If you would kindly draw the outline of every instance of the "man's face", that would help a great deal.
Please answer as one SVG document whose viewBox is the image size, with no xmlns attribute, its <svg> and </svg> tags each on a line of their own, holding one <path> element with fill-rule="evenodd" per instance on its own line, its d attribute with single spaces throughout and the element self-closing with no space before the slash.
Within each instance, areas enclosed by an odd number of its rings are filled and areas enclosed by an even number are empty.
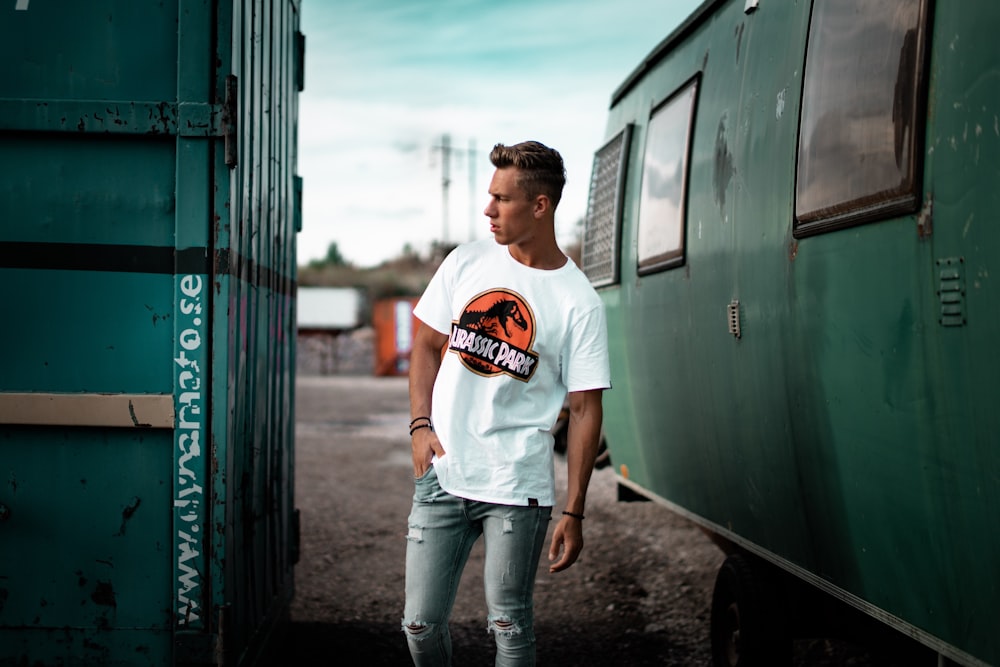
<svg viewBox="0 0 1000 667">
<path fill-rule="evenodd" d="M 502 245 L 520 244 L 528 242 L 534 237 L 538 223 L 534 215 L 535 201 L 529 199 L 525 191 L 516 184 L 520 171 L 512 166 L 495 170 L 489 189 L 491 199 L 483 213 L 490 219 L 490 230 L 494 235 L 496 242 Z"/>
</svg>

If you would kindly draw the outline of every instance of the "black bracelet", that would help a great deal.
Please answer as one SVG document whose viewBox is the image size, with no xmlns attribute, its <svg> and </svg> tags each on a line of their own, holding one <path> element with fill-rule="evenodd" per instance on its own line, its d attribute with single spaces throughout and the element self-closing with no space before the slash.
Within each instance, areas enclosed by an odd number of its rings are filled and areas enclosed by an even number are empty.
<svg viewBox="0 0 1000 667">
<path fill-rule="evenodd" d="M 576 513 L 567 511 L 563 511 L 562 514 L 568 516 L 575 518 L 581 521 L 583 521 L 585 517 L 581 514 Z"/>
<path fill-rule="evenodd" d="M 411 438 L 416 431 L 423 428 L 430 428 L 433 432 L 433 426 L 429 423 L 422 423 L 424 424 L 419 424 L 410 429 L 409 433 Z"/>
<path fill-rule="evenodd" d="M 409 427 L 413 427 L 413 425 L 417 422 L 421 420 L 426 420 L 430 423 L 430 417 L 424 416 L 420 416 L 422 417 L 417 417 L 412 420 L 409 424 Z"/>
</svg>

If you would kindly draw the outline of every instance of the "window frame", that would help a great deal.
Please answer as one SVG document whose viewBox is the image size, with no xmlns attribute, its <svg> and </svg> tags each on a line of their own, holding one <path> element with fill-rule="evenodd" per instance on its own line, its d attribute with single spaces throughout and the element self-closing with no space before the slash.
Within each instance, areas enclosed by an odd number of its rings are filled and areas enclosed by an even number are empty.
<svg viewBox="0 0 1000 667">
<path fill-rule="evenodd" d="M 581 247 L 581 267 L 594 287 L 602 287 L 621 283 L 622 243 L 621 245 L 628 164 L 634 128 L 634 123 L 627 123 L 624 127 L 595 152 Z M 598 214 L 597 207 L 601 204 L 607 205 L 607 201 L 597 202 L 595 197 L 599 194 L 602 158 L 613 154 L 609 151 L 619 141 L 621 145 L 617 149 L 617 164 L 615 169 L 614 184 L 610 205 L 610 232 L 607 236 L 610 247 L 608 260 L 611 264 L 611 270 L 596 277 L 593 274 L 594 265 L 587 261 L 596 254 L 592 246 L 598 241 L 597 236 L 606 227 L 598 227 L 593 224 Z"/>
<path fill-rule="evenodd" d="M 923 195 L 923 171 L 925 164 L 925 124 L 927 105 L 932 8 L 932 0 L 919 0 L 917 31 L 912 76 L 907 79 L 913 96 L 909 133 L 904 148 L 911 157 L 899 185 L 873 192 L 869 191 L 853 197 L 802 211 L 800 183 L 803 177 L 807 114 L 811 112 L 809 96 L 810 84 L 818 74 L 810 72 L 811 54 L 819 38 L 813 35 L 817 9 L 814 5 L 810 19 L 802 81 L 801 106 L 795 156 L 796 160 L 793 208 L 793 238 L 802 238 L 893 218 L 919 211 Z M 827 51 L 814 55 L 821 62 Z M 824 0 L 832 3 L 839 0 Z"/>
<path fill-rule="evenodd" d="M 639 192 L 635 227 L 636 241 L 635 255 L 637 275 L 646 276 L 682 266 L 686 264 L 687 246 L 687 226 L 691 164 L 701 84 L 701 72 L 687 79 L 662 100 L 652 106 L 647 120 L 643 151 L 641 158 Z M 647 195 L 647 174 L 652 172 L 647 167 L 647 157 L 651 148 L 650 139 L 650 130 L 657 114 L 665 111 L 674 104 L 682 101 L 689 95 L 690 99 L 686 107 L 687 115 L 685 124 L 684 145 L 682 152 L 681 179 L 677 218 L 679 239 L 677 246 L 665 252 L 646 257 L 642 256 L 641 239 L 643 225 L 644 205 L 648 206 Z"/>
</svg>

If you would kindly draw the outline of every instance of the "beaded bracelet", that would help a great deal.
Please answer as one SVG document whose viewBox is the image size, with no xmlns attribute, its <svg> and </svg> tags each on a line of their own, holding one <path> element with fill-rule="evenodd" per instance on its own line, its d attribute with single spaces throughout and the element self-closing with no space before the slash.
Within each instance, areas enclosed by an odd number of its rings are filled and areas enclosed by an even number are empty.
<svg viewBox="0 0 1000 667">
<path fill-rule="evenodd" d="M 567 511 L 562 511 L 562 514 L 565 515 L 575 518 L 581 521 L 583 521 L 585 517 L 581 514 L 576 513 Z"/>
</svg>

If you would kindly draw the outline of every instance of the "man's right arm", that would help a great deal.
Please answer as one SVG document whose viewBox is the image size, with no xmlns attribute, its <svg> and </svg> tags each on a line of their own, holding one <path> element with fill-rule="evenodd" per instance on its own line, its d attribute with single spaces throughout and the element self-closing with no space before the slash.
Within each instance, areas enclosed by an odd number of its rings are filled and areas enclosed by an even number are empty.
<svg viewBox="0 0 1000 667">
<path fill-rule="evenodd" d="M 409 375 L 410 417 L 414 421 L 421 417 L 432 417 L 431 411 L 433 387 L 441 362 L 442 347 L 447 343 L 448 336 L 420 322 L 415 336 L 411 353 Z M 437 436 L 431 428 L 416 428 L 411 437 L 414 473 L 417 478 L 423 476 L 430 467 L 434 455 L 441 456 L 445 453 Z M 417 426 L 428 422 L 421 420 L 412 425 Z"/>
</svg>

